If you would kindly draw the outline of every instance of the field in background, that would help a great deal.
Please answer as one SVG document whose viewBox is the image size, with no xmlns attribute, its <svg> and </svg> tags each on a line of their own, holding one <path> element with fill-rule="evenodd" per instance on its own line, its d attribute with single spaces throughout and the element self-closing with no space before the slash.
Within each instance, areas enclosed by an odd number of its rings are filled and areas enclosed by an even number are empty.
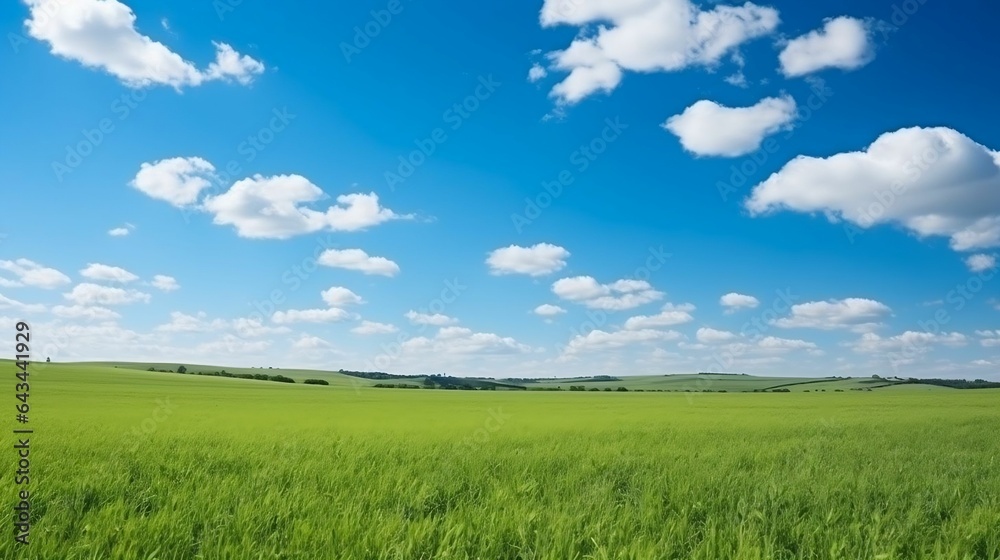
<svg viewBox="0 0 1000 560">
<path fill-rule="evenodd" d="M 529 559 L 691 558 L 696 559 L 996 559 L 1000 553 L 1000 391 L 901 386 L 871 391 L 768 393 L 650 393 L 396 390 L 372 388 L 351 378 L 327 387 L 150 372 L 96 365 L 37 365 L 31 377 L 33 526 L 29 559 L 307 558 L 382 559 L 456 558 Z M 0 542 L 0 558 L 15 558 L 11 537 Z M 316 372 L 273 371 L 301 379 Z M 9 483 L 4 497 L 10 509 L 16 503 Z"/>
<path fill-rule="evenodd" d="M 828 391 L 885 388 L 899 382 L 886 379 L 833 377 L 829 378 L 791 377 L 765 377 L 729 374 L 704 374 L 697 374 L 620 376 L 607 380 L 591 377 L 527 380 L 507 380 L 454 378 L 487 386 L 498 384 L 499 388 L 508 388 L 514 384 L 529 390 L 568 390 L 572 387 L 582 387 L 586 389 L 615 390 L 623 387 L 631 391 L 718 392 L 749 392 L 779 389 L 786 389 L 791 392 L 806 391 Z M 145 371 L 150 367 L 156 370 L 175 371 L 183 365 L 189 374 L 204 373 L 215 373 L 223 370 L 232 374 L 258 374 L 283 375 L 301 382 L 307 379 L 323 379 L 333 385 L 349 387 L 368 387 L 387 384 L 402 384 L 412 386 L 422 386 L 426 376 L 390 376 L 385 379 L 373 379 L 329 371 L 317 370 L 256 368 L 224 368 L 220 366 L 165 363 L 109 362 L 95 362 L 74 365 L 87 367 L 98 366 Z"/>
</svg>

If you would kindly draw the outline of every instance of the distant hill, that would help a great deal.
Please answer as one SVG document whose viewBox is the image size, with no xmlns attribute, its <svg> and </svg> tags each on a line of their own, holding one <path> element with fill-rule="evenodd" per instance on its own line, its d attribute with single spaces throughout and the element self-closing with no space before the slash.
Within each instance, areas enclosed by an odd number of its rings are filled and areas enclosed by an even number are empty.
<svg viewBox="0 0 1000 560">
<path fill-rule="evenodd" d="M 180 363 L 110 362 L 84 362 L 80 364 L 135 370 L 175 371 L 183 365 L 187 373 L 201 373 L 208 374 L 224 371 L 236 374 L 261 374 L 286 376 L 300 383 L 307 379 L 327 381 L 332 386 L 359 387 L 448 389 L 469 390 L 499 390 L 556 391 L 561 390 L 614 391 L 618 390 L 676 392 L 834 392 L 852 390 L 873 390 L 904 385 L 951 389 L 971 389 L 1000 388 L 1000 383 L 978 379 L 973 381 L 942 379 L 906 379 L 895 377 L 770 377 L 749 375 L 744 373 L 711 373 L 656 375 L 603 375 L 566 378 L 505 378 L 459 377 L 441 373 L 404 375 L 381 372 L 363 372 L 340 369 L 336 371 L 263 367 L 257 368 L 242 368 Z"/>
</svg>

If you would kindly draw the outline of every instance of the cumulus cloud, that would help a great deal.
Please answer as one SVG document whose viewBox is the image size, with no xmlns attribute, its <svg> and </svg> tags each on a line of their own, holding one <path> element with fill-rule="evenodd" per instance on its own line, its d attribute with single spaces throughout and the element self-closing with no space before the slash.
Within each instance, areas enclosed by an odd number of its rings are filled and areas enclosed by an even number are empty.
<svg viewBox="0 0 1000 560">
<path fill-rule="evenodd" d="M 672 341 L 682 338 L 681 334 L 675 331 L 666 331 L 650 329 L 641 329 L 639 330 L 622 330 L 614 332 L 608 332 L 600 330 L 594 330 L 585 335 L 577 335 L 570 340 L 563 352 L 564 357 L 587 352 L 622 348 L 630 345 L 648 343 Z"/>
<path fill-rule="evenodd" d="M 826 158 L 799 156 L 754 189 L 745 204 L 752 215 L 757 216 L 781 210 L 809 213 L 822 212 L 832 221 L 843 220 L 861 228 L 868 228 L 878 224 L 897 224 L 921 236 L 948 236 L 953 250 L 964 251 L 1000 245 L 1000 152 L 990 150 L 958 132 L 947 128 L 908 128 L 882 135 L 864 151 L 842 153 Z"/>
<path fill-rule="evenodd" d="M 283 239 L 324 230 L 353 232 L 366 229 L 392 220 L 413 219 L 413 215 L 401 215 L 381 206 L 378 195 L 373 192 L 345 194 L 336 197 L 336 204 L 323 210 L 315 210 L 312 206 L 329 197 L 324 191 L 300 175 L 279 175 L 267 177 L 259 174 L 237 181 L 222 192 L 207 196 L 199 203 L 202 192 L 212 186 L 212 180 L 218 181 L 214 166 L 206 160 L 195 157 L 177 157 L 143 164 L 130 185 L 153 198 L 165 201 L 177 207 L 194 209 L 212 214 L 214 224 L 233 226 L 239 236 L 254 239 Z"/>
<path fill-rule="evenodd" d="M 505 337 L 492 333 L 475 332 L 467 328 L 450 326 L 441 328 L 433 338 L 423 337 L 415 337 L 402 343 L 403 350 L 407 352 L 418 352 L 453 355 L 502 354 L 515 354 L 531 352 L 532 348 L 510 337 Z"/>
<path fill-rule="evenodd" d="M 533 276 L 543 276 L 563 269 L 570 254 L 565 248 L 546 243 L 541 243 L 530 247 L 522 247 L 514 245 L 496 250 L 490 253 L 487 260 L 491 273 L 495 275 L 516 274 L 523 274 Z"/>
<path fill-rule="evenodd" d="M 529 70 L 528 75 L 528 81 L 533 83 L 545 78 L 548 74 L 544 67 L 538 64 L 534 64 Z"/>
<path fill-rule="evenodd" d="M 69 319 L 81 319 L 99 321 L 111 321 L 121 318 L 120 314 L 108 308 L 97 306 L 87 306 L 75 305 L 69 306 L 57 305 L 52 308 L 51 312 L 54 316 Z"/>
<path fill-rule="evenodd" d="M 969 341 L 966 336 L 960 333 L 952 332 L 933 333 L 920 331 L 907 331 L 901 334 L 890 337 L 882 337 L 874 333 L 864 333 L 859 340 L 852 344 L 855 351 L 865 353 L 901 353 L 909 355 L 923 354 L 937 344 L 954 347 L 963 346 Z"/>
<path fill-rule="evenodd" d="M 579 276 L 557 280 L 552 287 L 553 293 L 562 299 L 582 304 L 590 308 L 614 311 L 632 309 L 662 299 L 664 294 L 653 289 L 651 285 L 645 281 L 624 279 L 608 284 L 601 284 L 591 277 L 587 276 Z"/>
<path fill-rule="evenodd" d="M 56 269 L 47 267 L 27 259 L 22 258 L 14 261 L 6 260 L 0 261 L 0 269 L 12 273 L 17 279 L 12 280 L 0 277 L 0 287 L 20 287 L 25 286 L 46 289 L 55 289 L 71 282 L 69 277 Z"/>
<path fill-rule="evenodd" d="M 982 272 L 996 268 L 997 260 L 995 255 L 981 254 L 974 254 L 966 258 L 965 262 L 971 272 Z"/>
<path fill-rule="evenodd" d="M 353 249 L 339 250 L 331 249 L 322 253 L 317 262 L 321 265 L 331 267 L 362 272 L 367 275 L 380 275 L 390 277 L 396 276 L 400 271 L 400 267 L 394 262 L 382 257 L 371 257 L 364 251 L 360 249 Z"/>
<path fill-rule="evenodd" d="M 200 312 L 195 315 L 191 315 L 180 312 L 170 312 L 170 322 L 159 325 L 154 329 L 161 332 L 182 333 L 207 332 L 223 330 L 227 328 L 228 323 L 221 319 L 208 320 L 206 313 Z"/>
<path fill-rule="evenodd" d="M 75 286 L 69 293 L 65 293 L 64 297 L 75 304 L 83 306 L 106 305 L 122 305 L 140 302 L 150 302 L 151 295 L 133 289 L 129 290 L 90 283 L 82 283 Z"/>
<path fill-rule="evenodd" d="M 134 225 L 127 223 L 124 226 L 118 227 L 112 229 L 107 232 L 109 236 L 116 237 L 122 237 L 130 235 L 132 231 L 134 231 L 135 227 Z"/>
<path fill-rule="evenodd" d="M 361 304 L 365 302 L 361 297 L 345 287 L 332 287 L 321 293 L 321 297 L 326 303 L 332 307 L 343 307 L 349 305 Z"/>
<path fill-rule="evenodd" d="M 328 323 L 344 321 L 355 316 L 342 308 L 328 308 L 326 309 L 311 309 L 299 310 L 277 311 L 272 315 L 271 320 L 277 324 L 290 324 L 303 322 L 308 323 Z"/>
<path fill-rule="evenodd" d="M 695 310 L 695 306 L 691 304 L 682 304 L 676 306 L 670 303 L 666 303 L 659 314 L 651 316 L 635 316 L 628 319 L 624 324 L 624 328 L 628 330 L 640 330 L 651 329 L 674 326 L 687 323 L 693 320 L 691 313 Z"/>
<path fill-rule="evenodd" d="M 742 309 L 753 309 L 759 306 L 760 302 L 757 298 L 752 296 L 732 292 L 724 295 L 720 298 L 720 305 L 726 308 L 726 314 L 733 313 Z"/>
<path fill-rule="evenodd" d="M 412 324 L 434 326 L 442 327 L 457 324 L 459 320 L 442 314 L 428 314 L 410 310 L 404 315 Z"/>
<path fill-rule="evenodd" d="M 0 293 L 0 310 L 9 309 L 25 313 L 39 313 L 45 311 L 45 306 L 38 304 L 27 304 L 7 297 Z"/>
<path fill-rule="evenodd" d="M 844 16 L 826 20 L 822 29 L 812 31 L 788 42 L 780 54 L 781 71 L 787 77 L 796 77 L 812 73 L 827 68 L 837 68 L 845 70 L 852 70 L 864 66 L 873 60 L 875 48 L 869 24 L 862 20 Z"/>
<path fill-rule="evenodd" d="M 703 344 L 716 344 L 730 342 L 739 338 L 735 333 L 709 328 L 699 328 L 696 333 L 696 339 Z"/>
<path fill-rule="evenodd" d="M 669 118 L 662 127 L 677 136 L 686 150 L 700 156 L 715 156 L 734 157 L 753 152 L 759 149 L 764 138 L 779 131 L 790 129 L 797 114 L 796 103 L 790 95 L 780 97 L 766 98 L 752 106 L 731 108 L 706 100 L 698 101 L 679 114 Z"/>
<path fill-rule="evenodd" d="M 1000 346 L 1000 330 L 980 330 L 976 331 L 976 335 L 980 337 L 979 343 L 984 347 L 996 347 Z"/>
<path fill-rule="evenodd" d="M 342 195 L 337 198 L 337 205 L 330 207 L 324 212 L 311 209 L 307 205 L 323 199 L 326 195 L 321 189 L 300 175 L 282 175 L 267 177 L 258 175 L 235 182 L 228 191 L 219 195 L 207 197 L 203 203 L 203 208 L 214 215 L 214 224 L 235 226 L 239 236 L 251 238 L 285 239 L 295 236 L 323 230 L 342 231 L 357 231 L 392 220 L 411 217 L 397 215 L 393 211 L 380 206 L 378 197 L 375 193 Z"/>
<path fill-rule="evenodd" d="M 320 350 L 330 348 L 332 345 L 324 339 L 303 333 L 298 339 L 293 342 L 292 347 L 297 350 Z"/>
<path fill-rule="evenodd" d="M 553 317 L 562 314 L 566 313 L 566 310 L 561 307 L 554 305 L 548 304 L 544 304 L 535 308 L 533 312 L 538 315 L 544 317 Z"/>
<path fill-rule="evenodd" d="M 86 278 L 99 281 L 115 282 L 124 284 L 138 280 L 138 276 L 122 268 L 96 263 L 89 263 L 86 268 L 80 271 L 81 275 Z"/>
<path fill-rule="evenodd" d="M 562 104 L 575 103 L 597 92 L 611 92 L 619 85 L 626 71 L 649 73 L 677 71 L 692 66 L 713 67 L 725 56 L 747 41 L 772 33 L 780 21 L 777 10 L 747 2 L 739 6 L 718 5 L 705 12 L 689 0 L 545 0 L 539 20 L 544 27 L 566 24 L 582 28 L 581 32 L 566 49 L 549 53 L 550 69 L 568 73 L 550 92 Z"/>
<path fill-rule="evenodd" d="M 151 283 L 152 286 L 162 291 L 167 292 L 178 290 L 180 286 L 175 278 L 165 275 L 155 275 Z"/>
<path fill-rule="evenodd" d="M 794 350 L 818 350 L 817 344 L 797 339 L 788 339 L 771 336 L 767 336 L 757 341 L 757 346 L 764 350 L 771 350 L 779 352 Z"/>
<path fill-rule="evenodd" d="M 861 332 L 870 330 L 878 326 L 880 321 L 892 311 L 886 304 L 873 300 L 860 298 L 848 298 L 840 300 L 816 301 L 793 305 L 789 316 L 777 320 L 772 323 L 781 328 L 809 328 L 826 330 L 839 329 L 849 329 Z"/>
<path fill-rule="evenodd" d="M 152 163 L 141 163 L 139 171 L 129 185 L 154 199 L 165 201 L 176 207 L 186 207 L 196 203 L 202 191 L 212 186 L 210 179 L 215 170 L 214 166 L 206 160 L 196 157 L 177 157 L 160 160 Z"/>
<path fill-rule="evenodd" d="M 382 323 L 365 320 L 358 326 L 351 329 L 351 332 L 360 335 L 368 335 L 389 334 L 397 332 L 398 328 L 391 324 Z"/>
<path fill-rule="evenodd" d="M 136 16 L 128 6 L 116 0 L 25 0 L 31 15 L 25 22 L 29 35 L 48 44 L 54 55 L 79 62 L 85 67 L 101 69 L 114 76 L 130 87 L 142 87 L 150 85 L 167 85 L 179 89 L 186 86 L 196 86 L 211 80 L 234 80 L 245 85 L 264 70 L 264 65 L 248 56 L 242 56 L 226 43 L 215 42 L 216 58 L 203 72 L 164 45 L 138 32 L 135 25 Z"/>
<path fill-rule="evenodd" d="M 260 354 L 272 346 L 271 341 L 265 340 L 259 340 L 249 341 L 232 334 L 227 333 L 217 340 L 200 344 L 194 350 L 199 353 L 206 354 L 218 353 L 217 354 L 249 355 Z"/>
</svg>

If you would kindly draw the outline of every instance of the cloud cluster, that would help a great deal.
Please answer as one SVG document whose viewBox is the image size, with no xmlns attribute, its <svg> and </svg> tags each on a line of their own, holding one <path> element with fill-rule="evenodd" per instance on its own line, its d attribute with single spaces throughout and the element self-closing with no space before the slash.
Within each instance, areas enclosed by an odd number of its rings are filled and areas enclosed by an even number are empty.
<svg viewBox="0 0 1000 560">
<path fill-rule="evenodd" d="M 496 250 L 490 253 L 486 261 L 490 268 L 491 273 L 495 275 L 516 274 L 523 274 L 531 276 L 543 276 L 563 269 L 570 254 L 565 248 L 546 243 L 541 243 L 530 247 L 522 247 L 514 245 Z"/>
<path fill-rule="evenodd" d="M 891 313 L 891 309 L 883 303 L 874 300 L 861 298 L 848 298 L 840 300 L 816 301 L 793 305 L 789 316 L 778 319 L 774 323 L 777 327 L 786 328 L 806 328 L 826 330 L 841 329 L 848 329 L 860 332 L 869 331 L 879 326 L 882 319 Z"/>
<path fill-rule="evenodd" d="M 702 10 L 689 0 L 546 0 L 541 10 L 540 21 L 546 27 L 564 24 L 582 28 L 581 32 L 566 49 L 549 53 L 550 69 L 569 74 L 551 90 L 551 95 L 561 103 L 573 104 L 597 92 L 611 92 L 619 85 L 625 72 L 671 72 L 694 66 L 711 67 L 747 41 L 772 33 L 780 22 L 777 10 L 747 2 L 738 6 L 718 5 L 709 10 Z"/>
<path fill-rule="evenodd" d="M 662 298 L 664 294 L 654 289 L 648 282 L 640 280 L 623 279 L 609 284 L 601 284 L 591 276 L 579 276 L 557 280 L 552 286 L 552 292 L 562 299 L 576 303 L 582 304 L 590 308 L 611 311 L 617 311 L 631 309 L 656 301 Z"/>
<path fill-rule="evenodd" d="M 178 89 L 215 80 L 234 81 L 243 84 L 249 83 L 264 70 L 264 65 L 251 57 L 239 54 L 228 44 L 215 42 L 215 60 L 204 70 L 200 70 L 164 45 L 140 33 L 135 26 L 136 16 L 128 6 L 116 0 L 25 0 L 31 16 L 25 22 L 29 35 L 48 44 L 54 55 L 76 61 L 87 67 L 101 69 L 114 76 L 130 87 L 142 87 L 152 85 L 167 85 Z"/>
<path fill-rule="evenodd" d="M 28 259 L 21 258 L 14 261 L 6 260 L 0 261 L 0 269 L 15 275 L 14 281 L 0 276 L 0 287 L 21 287 L 25 286 L 46 289 L 56 289 L 71 282 L 69 277 L 56 269 L 44 266 Z"/>
<path fill-rule="evenodd" d="M 1000 154 L 949 128 L 922 128 L 916 127 L 883 134 L 863 151 L 841 153 L 825 158 L 799 156 L 754 188 L 745 205 L 752 215 L 758 216 L 782 210 L 806 213 L 822 212 L 833 221 L 843 220 L 859 228 L 868 228 L 878 224 L 896 224 L 920 236 L 947 236 L 954 250 L 965 251 L 1000 245 Z"/>
<path fill-rule="evenodd" d="M 319 211 L 310 207 L 328 198 L 325 192 L 301 175 L 277 175 L 268 177 L 258 174 L 235 182 L 226 190 L 218 194 L 205 196 L 199 204 L 200 196 L 216 182 L 215 168 L 210 162 L 198 157 L 176 157 L 143 164 L 130 185 L 150 197 L 167 202 L 179 208 L 189 208 L 210 213 L 215 224 L 233 226 L 239 236 L 254 239 L 284 239 L 325 230 L 351 232 L 363 230 L 392 220 L 411 219 L 413 215 L 401 215 L 381 206 L 378 195 L 373 192 L 345 194 L 336 197 L 336 204 Z"/>
</svg>

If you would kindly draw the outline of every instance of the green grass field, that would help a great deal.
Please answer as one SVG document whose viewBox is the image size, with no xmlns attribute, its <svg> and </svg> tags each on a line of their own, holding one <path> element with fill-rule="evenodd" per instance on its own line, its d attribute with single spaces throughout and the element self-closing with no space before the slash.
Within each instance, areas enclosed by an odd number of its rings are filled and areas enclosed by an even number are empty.
<svg viewBox="0 0 1000 560">
<path fill-rule="evenodd" d="M 96 365 L 39 365 L 31 376 L 33 526 L 30 546 L 15 549 L 11 534 L 0 542 L 0 557 L 48 560 L 137 559 L 620 559 L 998 559 L 1000 550 L 1000 391 L 897 387 L 871 391 L 767 393 L 656 393 L 456 391 L 372 389 L 366 385 L 310 386 L 150 372 Z M 9 509 L 16 504 L 11 476 L 4 495 Z M 13 383 L 7 425 L 13 426 Z M 13 380 L 13 363 L 0 362 Z M 8 465 L 17 460 L 8 444 Z"/>
</svg>

